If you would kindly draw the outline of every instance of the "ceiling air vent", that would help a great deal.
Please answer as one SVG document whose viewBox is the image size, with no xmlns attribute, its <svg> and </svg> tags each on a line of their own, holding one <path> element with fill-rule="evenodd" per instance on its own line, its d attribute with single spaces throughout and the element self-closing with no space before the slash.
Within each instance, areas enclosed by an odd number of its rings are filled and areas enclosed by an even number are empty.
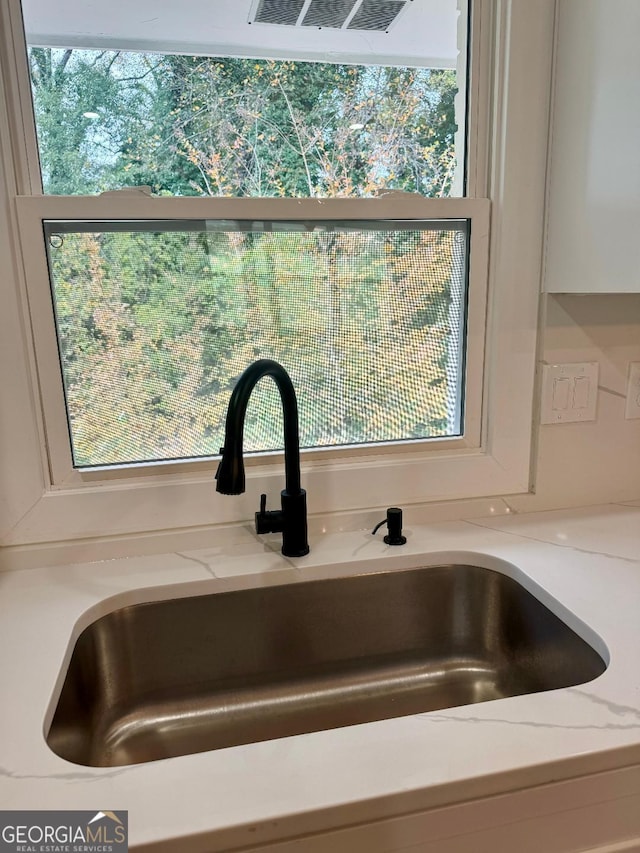
<svg viewBox="0 0 640 853">
<path fill-rule="evenodd" d="M 248 22 L 300 27 L 311 27 L 386 32 L 399 16 L 412 0 L 258 0 L 254 0 Z"/>
<path fill-rule="evenodd" d="M 305 4 L 305 0 L 260 0 L 254 18 L 249 22 L 276 24 L 294 26 L 296 25 L 301 12 Z"/>
<path fill-rule="evenodd" d="M 386 31 L 407 4 L 402 0 L 363 0 L 355 14 L 348 25 L 348 29 L 354 29 L 374 31 Z"/>
<path fill-rule="evenodd" d="M 302 20 L 302 25 L 307 26 L 341 28 L 352 11 L 355 4 L 356 0 L 312 0 Z"/>
</svg>

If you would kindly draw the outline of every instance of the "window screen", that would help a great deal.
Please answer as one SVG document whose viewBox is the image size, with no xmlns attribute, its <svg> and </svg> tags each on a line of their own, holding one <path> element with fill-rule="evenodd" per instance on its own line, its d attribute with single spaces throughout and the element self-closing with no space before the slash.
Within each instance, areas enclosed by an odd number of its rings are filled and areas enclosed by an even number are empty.
<svg viewBox="0 0 640 853">
<path fill-rule="evenodd" d="M 226 407 L 237 376 L 256 358 L 274 358 L 289 371 L 299 396 L 301 445 L 308 448 L 404 441 L 461 434 L 464 323 L 470 223 L 466 220 L 398 221 L 166 221 L 46 221 L 45 233 L 74 464 L 78 468 L 215 455 L 223 442 Z M 265 379 L 251 397 L 245 431 L 246 451 L 272 450 L 282 447 L 282 423 L 278 391 Z"/>
</svg>

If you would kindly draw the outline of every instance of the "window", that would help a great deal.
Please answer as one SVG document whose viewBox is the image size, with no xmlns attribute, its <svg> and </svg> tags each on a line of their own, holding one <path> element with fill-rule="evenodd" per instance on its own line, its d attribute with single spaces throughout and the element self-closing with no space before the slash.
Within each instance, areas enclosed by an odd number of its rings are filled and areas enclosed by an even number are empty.
<svg viewBox="0 0 640 853">
<path fill-rule="evenodd" d="M 389 221 L 168 221 L 156 222 L 91 222 L 45 221 L 44 226 L 74 464 L 78 468 L 164 459 L 213 456 L 223 444 L 226 404 L 235 379 L 256 357 L 271 357 L 286 366 L 301 394 L 300 438 L 303 449 L 461 435 L 463 354 L 469 220 Z M 245 451 L 281 449 L 280 401 L 274 387 L 268 386 L 245 424 Z"/>
<path fill-rule="evenodd" d="M 44 193 L 63 195 L 89 194 L 131 185 L 149 185 L 155 194 L 190 196 L 298 196 L 302 197 L 369 196 L 382 190 L 404 190 L 430 197 L 462 196 L 464 171 L 465 62 L 458 60 L 458 67 L 430 68 L 207 56 L 192 56 L 31 46 L 28 54 Z M 457 17 L 456 0 L 448 0 L 452 41 Z"/>
<path fill-rule="evenodd" d="M 48 0 L 22 0 L 29 53 L 29 76 L 33 96 L 44 192 L 55 194 L 87 194 L 134 184 L 149 184 L 156 194 L 211 196 L 360 196 L 395 188 L 431 197 L 463 194 L 468 9 L 466 0 L 399 0 L 393 4 L 358 0 L 343 3 L 278 1 L 269 15 L 266 4 L 217 0 L 215 19 L 203 0 L 189 0 L 189 15 L 179 2 L 166 2 L 147 26 L 142 9 L 133 21 L 126 3 L 120 0 L 103 9 L 75 1 L 53 11 Z"/>
<path fill-rule="evenodd" d="M 477 316 L 467 318 L 467 283 L 473 219 L 384 220 L 384 204 L 368 204 L 371 220 L 314 218 L 314 205 L 304 206 L 304 220 L 255 220 L 248 204 L 244 220 L 232 220 L 218 219 L 201 204 L 201 219 L 121 221 L 42 220 L 73 466 L 78 469 L 214 456 L 223 442 L 225 407 L 236 377 L 257 357 L 274 358 L 289 371 L 300 396 L 301 447 L 311 449 L 470 436 L 474 414 L 465 394 L 466 326 L 483 322 L 483 296 L 476 295 Z M 276 10 L 259 3 L 247 20 L 238 5 L 229 6 L 228 48 L 257 32 L 273 42 L 270 58 L 165 53 L 161 35 L 156 36 L 156 52 L 94 48 L 93 41 L 122 40 L 126 4 L 114 5 L 106 22 L 98 11 L 71 3 L 52 21 L 40 0 L 23 0 L 29 67 L 43 189 L 46 195 L 86 196 L 136 183 L 148 184 L 170 216 L 171 196 L 222 197 L 366 198 L 394 190 L 443 199 L 463 189 L 467 6 L 464 0 L 432 0 L 420 5 L 279 3 Z M 247 424 L 245 450 L 260 452 L 282 448 L 278 394 L 266 382 Z M 279 58 L 278 53 L 312 30 L 323 51 L 339 49 L 333 63 Z M 422 67 L 407 37 L 413 28 L 438 19 L 442 31 L 431 36 L 434 67 Z M 382 35 L 368 65 L 344 61 L 363 33 Z M 389 36 L 406 65 L 389 65 L 376 55 Z M 158 20 L 164 34 L 175 25 L 179 4 L 170 4 Z M 85 33 L 80 48 L 72 45 L 78 20 Z M 476 240 L 473 265 L 482 265 Z M 44 278 L 35 266 L 29 278 Z M 53 351 L 40 359 L 56 363 Z"/>
<path fill-rule="evenodd" d="M 25 257 L 25 271 L 32 285 L 30 297 L 53 476 L 59 483 L 88 469 L 213 456 L 223 442 L 226 406 L 236 377 L 257 357 L 275 357 L 290 371 L 299 395 L 302 447 L 319 450 L 344 448 L 343 453 L 407 450 L 428 441 L 478 443 L 488 219 L 485 200 L 404 198 L 299 200 L 287 199 L 207 199 L 207 219 L 202 221 L 202 199 L 156 200 L 134 193 L 96 198 L 25 197 L 18 201 L 23 234 L 43 235 Z M 282 436 L 278 394 L 267 385 L 251 403 L 246 433 L 246 450 L 269 451 L 281 448 Z M 167 206 L 182 216 L 163 218 Z M 432 218 L 423 218 L 425 204 Z"/>
<path fill-rule="evenodd" d="M 122 533 L 211 523 L 212 492 L 210 455 L 218 442 L 212 408 L 220 409 L 243 359 L 278 353 L 293 374 L 301 403 L 310 396 L 303 466 L 312 513 L 372 507 L 394 502 L 414 503 L 527 489 L 540 196 L 518 192 L 516 174 L 543 174 L 545 51 L 553 4 L 532 15 L 521 0 L 502 3 L 492 22 L 494 4 L 476 0 L 472 13 L 469 103 L 456 96 L 447 68 L 465 80 L 466 51 L 437 56 L 437 13 L 453 9 L 455 29 L 466 35 L 466 8 L 454 2 L 396 3 L 397 20 L 371 23 L 365 2 L 338 4 L 349 11 L 340 24 L 318 24 L 322 4 L 304 3 L 292 26 L 266 20 L 274 11 L 267 2 L 246 4 L 252 41 L 204 43 L 206 26 L 184 30 L 185 15 L 151 43 L 127 11 L 120 31 L 109 27 L 119 16 L 93 22 L 102 42 L 90 46 L 68 21 L 35 0 L 23 0 L 31 54 L 23 48 L 20 3 L 12 0 L 3 13 L 7 24 L 3 71 L 9 99 L 3 151 L 10 152 L 18 215 L 13 226 L 22 250 L 17 268 L 35 354 L 45 493 L 16 521 L 15 542 L 100 535 Z M 258 489 L 280 488 L 278 462 L 263 454 L 250 465 L 250 497 L 215 505 L 216 522 L 249 517 Z M 279 437 L 266 399 L 254 415 L 252 448 L 273 452 Z M 373 36 L 396 36 L 415 9 L 429 6 L 436 17 L 428 35 L 408 25 L 372 61 Z M 490 298 L 487 312 L 488 189 L 494 198 Z M 306 111 L 293 98 L 312 69 L 318 82 Z M 542 65 L 539 98 L 524 103 L 533 58 Z M 282 302 L 265 296 L 293 275 L 304 283 Z M 222 350 L 209 350 L 225 338 L 238 359 L 221 372 Z M 155 198 L 139 191 L 109 192 L 126 183 L 151 185 Z M 226 103 L 209 97 L 227 74 Z M 318 35 L 330 30 L 331 64 Z M 187 321 L 182 310 L 189 299 L 200 308 Z M 243 293 L 244 272 L 251 264 L 257 272 Z M 331 284 L 341 283 L 340 299 L 331 300 Z M 34 123 L 29 88 L 36 87 Z M 489 87 L 494 57 L 496 86 Z M 118 364 L 110 379 L 110 355 Z"/>
</svg>

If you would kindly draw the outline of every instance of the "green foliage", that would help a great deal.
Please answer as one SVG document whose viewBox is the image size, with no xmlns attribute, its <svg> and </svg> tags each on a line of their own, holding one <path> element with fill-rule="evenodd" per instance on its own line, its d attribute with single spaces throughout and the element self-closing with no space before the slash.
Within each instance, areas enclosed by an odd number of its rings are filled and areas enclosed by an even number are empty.
<svg viewBox="0 0 640 853">
<path fill-rule="evenodd" d="M 45 189 L 50 194 L 92 193 L 123 186 L 149 184 L 157 194 L 199 195 L 308 196 L 370 195 L 381 189 L 401 189 L 429 196 L 448 194 L 454 162 L 453 140 L 456 130 L 454 109 L 455 73 L 445 70 L 277 61 L 32 48 L 30 64 Z"/>
<path fill-rule="evenodd" d="M 386 232 L 276 232 L 270 233 L 122 232 L 66 234 L 60 248 L 54 240 L 50 250 L 63 363 L 76 463 L 83 465 L 214 454 L 222 444 L 226 401 L 238 375 L 253 359 L 270 356 L 287 368 L 300 392 L 302 445 L 313 446 L 395 440 L 446 434 L 447 352 L 451 330 L 448 316 L 451 284 L 449 278 L 455 246 L 451 232 L 415 232 L 409 241 Z M 246 449 L 276 448 L 281 445 L 280 404 L 274 388 L 267 383 L 249 409 L 245 435 Z"/>
<path fill-rule="evenodd" d="M 451 182 L 453 155 L 455 76 L 451 71 L 245 59 L 199 60 L 172 56 L 173 78 L 181 82 L 175 92 L 174 131 L 178 140 L 177 151 L 198 169 L 200 177 L 196 183 L 204 195 L 311 196 L 370 195 L 380 189 L 400 189 L 430 195 L 446 195 Z"/>
</svg>

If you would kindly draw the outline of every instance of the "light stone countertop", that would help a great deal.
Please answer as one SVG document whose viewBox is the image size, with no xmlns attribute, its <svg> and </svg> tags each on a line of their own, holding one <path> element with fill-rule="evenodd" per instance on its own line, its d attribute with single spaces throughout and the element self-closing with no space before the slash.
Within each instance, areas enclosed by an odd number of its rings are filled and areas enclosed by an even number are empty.
<svg viewBox="0 0 640 853">
<path fill-rule="evenodd" d="M 404 547 L 392 549 L 366 531 L 330 534 L 312 539 L 310 556 L 292 562 L 274 550 L 277 537 L 265 543 L 248 534 L 246 544 L 181 553 L 9 572 L 0 575 L 0 809 L 128 809 L 131 849 L 204 853 L 287 838 L 640 763 L 640 506 L 610 505 L 573 510 L 494 517 L 411 527 Z M 103 769 L 74 765 L 53 754 L 44 738 L 75 638 L 92 620 L 126 603 L 390 569 L 438 564 L 444 562 L 471 563 L 509 573 L 530 589 L 610 662 L 605 674 L 585 685 L 129 766 Z"/>
</svg>

